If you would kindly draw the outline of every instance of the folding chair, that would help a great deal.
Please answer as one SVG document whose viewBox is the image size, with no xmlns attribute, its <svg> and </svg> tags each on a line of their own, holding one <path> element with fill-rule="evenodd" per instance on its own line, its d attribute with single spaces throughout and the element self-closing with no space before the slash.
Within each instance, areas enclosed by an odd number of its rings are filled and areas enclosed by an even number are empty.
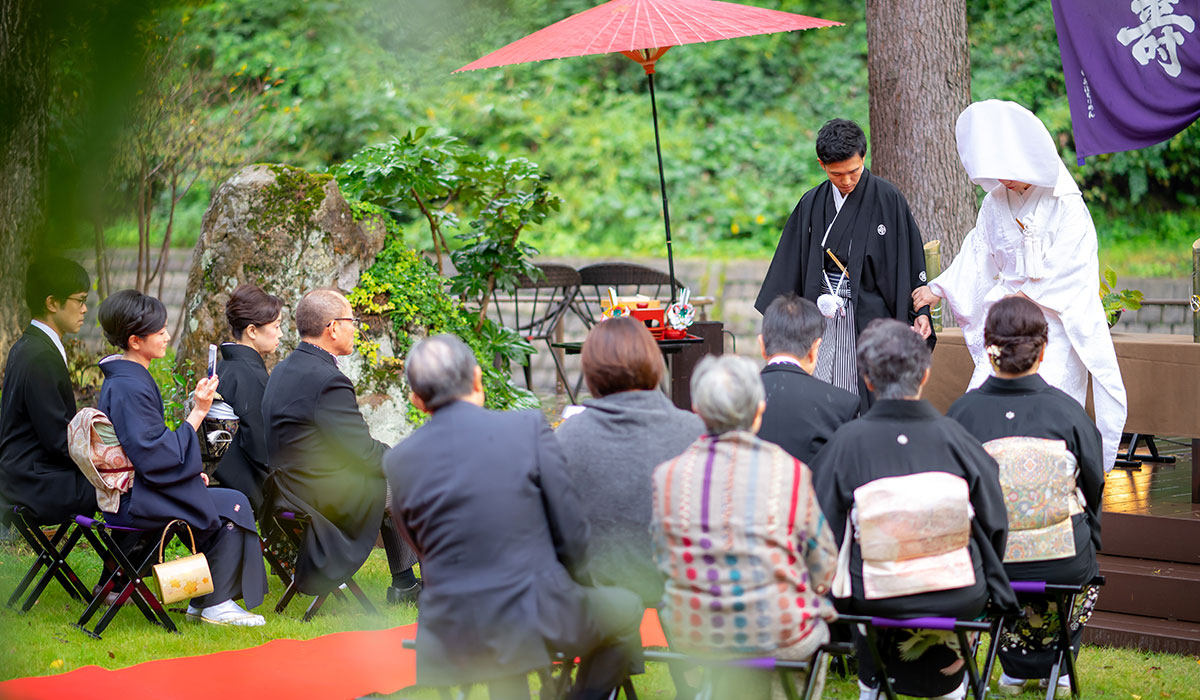
<svg viewBox="0 0 1200 700">
<path fill-rule="evenodd" d="M 1065 663 L 1070 683 L 1072 697 L 1080 697 L 1080 687 L 1076 672 L 1075 657 L 1078 650 L 1071 648 L 1070 621 L 1076 597 L 1082 594 L 1086 587 L 1101 586 L 1106 582 L 1103 576 L 1097 576 L 1085 585 L 1052 584 L 1040 581 L 1012 581 L 1011 585 L 1018 598 L 1031 597 L 1050 598 L 1056 603 L 1058 611 L 1059 627 L 1057 638 L 1057 650 L 1047 688 L 1046 700 L 1053 700 L 1059 679 Z M 988 651 L 985 669 L 984 684 L 988 680 L 998 653 L 998 635 L 992 638 Z M 1008 618 L 1001 618 L 1001 628 L 1005 628 L 1012 620 Z"/>
<path fill-rule="evenodd" d="M 23 537 L 37 556 L 7 601 L 8 607 L 12 607 L 21 597 L 42 569 L 46 568 L 21 605 L 21 612 L 29 612 L 52 579 L 57 580 L 72 599 L 82 601 L 89 600 L 92 594 L 90 589 L 85 586 L 66 560 L 83 534 L 77 527 L 73 518 L 58 524 L 52 536 L 48 538 L 29 510 L 19 505 L 5 511 L 4 522 Z"/>
<path fill-rule="evenodd" d="M 551 669 L 537 672 L 542 681 L 541 700 L 556 700 L 565 696 L 571 673 L 567 670 L 554 677 Z M 525 698 L 529 696 L 527 674 L 519 676 L 497 679 L 481 684 L 488 688 L 489 696 L 511 697 L 515 692 L 519 694 L 523 685 Z M 449 687 L 437 686 L 436 690 L 441 700 L 464 700 L 469 696 L 471 687 L 478 684 L 465 684 L 467 685 Z M 402 641 L 402 648 L 415 651 L 416 646 L 415 640 L 410 639 Z M 558 659 L 564 662 L 560 666 L 566 669 L 566 663 L 560 653 Z M 565 676 L 565 682 L 559 680 Z"/>
<path fill-rule="evenodd" d="M 571 403 L 575 403 L 575 396 L 560 358 L 552 346 L 557 327 L 578 293 L 580 285 L 580 274 L 570 266 L 552 263 L 540 263 L 536 264 L 543 274 L 542 279 L 532 279 L 526 276 L 521 276 L 511 299 L 502 299 L 493 291 L 493 306 L 500 324 L 516 331 L 528 341 L 540 340 L 545 342 L 555 365 L 557 375 L 567 392 Z M 532 391 L 532 370 L 530 361 L 527 357 L 523 366 L 527 387 Z M 512 310 L 511 324 L 505 318 L 505 306 Z"/>
<path fill-rule="evenodd" d="M 151 574 L 152 567 L 156 562 L 160 540 L 182 535 L 187 529 L 176 521 L 162 528 L 150 530 L 112 525 L 86 516 L 76 516 L 75 521 L 83 535 L 102 559 L 104 570 L 99 589 L 74 625 L 92 637 L 98 639 L 127 600 L 132 600 L 148 621 L 172 632 L 178 631 L 162 604 L 142 579 Z M 92 628 L 87 627 L 91 620 L 106 604 L 106 597 L 116 590 L 116 595 Z"/>
<path fill-rule="evenodd" d="M 295 561 L 285 562 L 272 550 L 276 541 L 286 541 L 297 555 L 301 548 L 304 530 L 312 523 L 308 514 L 286 510 L 279 510 L 260 521 L 263 532 L 262 544 L 265 557 L 275 573 L 285 585 L 285 590 L 275 607 L 276 614 L 282 614 L 299 591 L 294 577 Z M 373 615 L 377 613 L 376 609 L 352 577 L 344 584 L 358 601 L 366 613 Z M 316 596 L 306 610 L 302 618 L 304 622 L 310 621 L 320 609 L 330 594 L 326 593 Z M 347 597 L 336 587 L 331 593 L 340 600 L 345 601 Z"/>
<path fill-rule="evenodd" d="M 977 700 L 984 700 L 987 690 L 987 677 L 981 677 L 975 658 L 979 637 L 972 643 L 968 638 L 968 632 L 989 632 L 994 640 L 1002 622 L 998 616 L 989 621 L 961 620 L 950 617 L 939 617 L 933 616 L 902 619 L 838 614 L 838 623 L 860 625 L 865 634 L 868 650 L 877 670 L 878 687 L 873 697 L 878 698 L 881 693 L 890 700 L 897 700 L 898 696 L 893 687 L 880 651 L 877 629 L 893 628 L 900 629 L 925 629 L 955 632 L 966 667 L 968 689 Z"/>
<path fill-rule="evenodd" d="M 572 305 L 572 310 L 585 324 L 589 330 L 599 319 L 599 300 L 606 298 L 608 287 L 614 288 L 619 296 L 643 294 L 651 298 L 670 297 L 672 279 L 669 274 L 653 268 L 633 263 L 611 262 L 592 264 L 579 269 L 581 295 Z M 684 286 L 676 279 L 674 283 L 675 290 L 681 290 Z"/>
</svg>

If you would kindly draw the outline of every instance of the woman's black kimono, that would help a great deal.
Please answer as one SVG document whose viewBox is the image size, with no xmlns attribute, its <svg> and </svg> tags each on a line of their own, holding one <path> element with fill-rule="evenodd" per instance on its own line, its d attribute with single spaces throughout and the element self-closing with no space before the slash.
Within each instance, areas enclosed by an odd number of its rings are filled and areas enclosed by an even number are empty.
<svg viewBox="0 0 1200 700">
<path fill-rule="evenodd" d="M 223 400 L 230 405 L 239 418 L 238 429 L 229 448 L 222 458 L 214 474 L 221 485 L 240 491 L 247 496 L 255 513 L 260 513 L 263 502 L 263 484 L 269 472 L 262 406 L 262 400 L 269 374 L 261 355 L 254 348 L 234 343 L 225 343 L 220 346 L 222 361 L 218 364 L 219 392 Z"/>
<path fill-rule="evenodd" d="M 1104 479 L 1102 441 L 1097 427 L 1077 401 L 1034 374 L 1014 379 L 988 378 L 981 386 L 958 399 L 946 415 L 958 421 L 982 443 L 1005 437 L 1032 437 L 1065 441 L 1068 450 L 1076 456 L 1079 472 L 1076 483 L 1086 499 L 1085 512 L 1072 517 L 1076 553 L 1074 557 L 1054 560 L 1005 564 L 1010 580 L 1076 584 L 1088 583 L 1098 572 L 1096 553 L 1100 548 L 1100 516 Z M 1002 640 L 1000 659 L 1006 673 L 1015 678 L 1048 678 L 1054 655 L 1053 648 L 1044 649 L 1040 642 L 1047 635 L 1037 630 L 1054 630 L 1058 620 L 1047 615 L 1046 605 L 1035 603 L 1016 633 Z M 1073 613 L 1072 638 L 1076 647 L 1095 598 L 1095 592 L 1088 592 Z M 1037 629 L 1030 628 L 1030 623 L 1037 623 Z"/>
<path fill-rule="evenodd" d="M 940 415 L 927 401 L 881 399 L 859 419 L 843 425 L 811 463 L 816 491 L 836 539 L 840 542 L 854 501 L 854 489 L 878 479 L 940 470 L 963 478 L 967 483 L 974 512 L 970 550 L 976 582 L 973 586 L 867 601 L 863 591 L 861 550 L 855 541 L 849 556 L 852 597 L 836 601 L 839 609 L 846 613 L 888 617 L 949 616 L 967 620 L 980 614 L 989 600 L 997 607 L 1014 610 L 1017 604 L 1002 563 L 1007 534 L 1007 516 L 995 461 L 961 425 Z M 880 649 L 898 693 L 927 697 L 951 692 L 961 684 L 963 675 L 956 642 L 946 643 L 942 633 L 917 633 L 907 630 L 880 630 Z M 875 668 L 864 642 L 860 638 L 858 655 L 860 681 L 874 687 Z M 901 657 L 901 644 L 929 647 L 915 659 Z"/>
<path fill-rule="evenodd" d="M 207 555 L 215 591 L 191 601 L 199 609 L 241 596 L 247 609 L 260 605 L 267 591 L 266 575 L 253 514 L 245 495 L 230 489 L 208 488 L 204 485 L 198 437 L 190 425 L 184 424 L 176 431 L 166 429 L 161 395 L 147 368 L 114 355 L 99 364 L 105 376 L 97 407 L 110 418 L 120 444 L 136 470 L 132 488 L 122 496 L 118 512 L 105 517 L 111 524 L 156 530 L 177 518 L 191 525 L 199 549 Z"/>
</svg>

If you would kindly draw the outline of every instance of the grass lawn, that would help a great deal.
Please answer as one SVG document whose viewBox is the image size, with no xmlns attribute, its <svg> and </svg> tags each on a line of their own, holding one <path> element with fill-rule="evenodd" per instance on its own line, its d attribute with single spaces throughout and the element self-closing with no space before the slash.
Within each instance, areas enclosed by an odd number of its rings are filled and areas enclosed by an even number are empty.
<svg viewBox="0 0 1200 700">
<path fill-rule="evenodd" d="M 147 623 L 135 609 L 121 610 L 100 641 L 91 639 L 72 626 L 84 606 L 69 599 L 59 586 L 53 582 L 31 612 L 23 615 L 6 607 L 0 608 L 0 679 L 63 673 L 89 664 L 114 669 L 154 659 L 203 654 L 255 646 L 276 638 L 306 639 L 333 632 L 387 628 L 416 621 L 415 606 L 387 606 L 382 599 L 387 580 L 386 560 L 382 550 L 375 550 L 356 579 L 377 604 L 379 616 L 367 616 L 354 605 L 329 601 L 311 623 L 299 621 L 309 598 L 295 600 L 285 615 L 276 615 L 272 609 L 283 588 L 273 576 L 267 601 L 256 611 L 266 616 L 266 626 L 242 629 L 190 624 L 180 615 L 174 615 L 181 634 L 171 634 Z M 1190 699 L 1200 697 L 1200 659 L 1188 657 L 1085 646 L 1079 660 L 1086 698 L 1117 698 L 1124 700 Z M 6 600 L 33 557 L 24 545 L 4 545 L 0 547 L 0 594 Z M 675 693 L 666 667 L 651 663 L 646 674 L 634 682 L 641 697 L 672 699 Z M 82 543 L 72 556 L 72 563 L 86 583 L 98 577 L 98 565 Z M 858 698 L 855 682 L 830 678 L 824 697 L 851 699 Z M 437 698 L 433 691 L 401 691 L 392 698 Z M 486 698 L 486 692 L 477 687 L 471 697 Z M 1031 690 L 1021 697 L 1033 699 L 1042 695 Z"/>
</svg>

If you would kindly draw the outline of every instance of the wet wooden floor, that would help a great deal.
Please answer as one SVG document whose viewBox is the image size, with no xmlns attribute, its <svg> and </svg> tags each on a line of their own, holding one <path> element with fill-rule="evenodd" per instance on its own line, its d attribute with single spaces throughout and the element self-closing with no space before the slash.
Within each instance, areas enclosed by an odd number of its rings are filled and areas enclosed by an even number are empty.
<svg viewBox="0 0 1200 700">
<path fill-rule="evenodd" d="M 1157 463 L 1144 462 L 1139 470 L 1124 470 L 1115 467 L 1106 478 L 1103 502 L 1103 512 L 1200 520 L 1200 504 L 1191 504 L 1192 456 L 1192 444 L 1190 439 L 1180 438 L 1156 438 L 1159 455 L 1176 457 L 1174 463 Z M 1143 445 L 1138 452 L 1147 453 Z"/>
</svg>

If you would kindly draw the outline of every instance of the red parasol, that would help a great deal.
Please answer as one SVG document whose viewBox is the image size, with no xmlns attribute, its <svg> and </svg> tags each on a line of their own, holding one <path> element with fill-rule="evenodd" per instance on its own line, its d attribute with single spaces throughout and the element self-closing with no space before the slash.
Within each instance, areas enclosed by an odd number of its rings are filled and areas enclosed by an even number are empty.
<svg viewBox="0 0 1200 700">
<path fill-rule="evenodd" d="M 611 0 L 603 4 L 569 17 L 529 35 L 462 67 L 455 72 L 566 57 L 619 52 L 642 65 L 647 76 L 652 105 L 670 276 L 674 281 L 674 272 L 668 203 L 662 161 L 653 78 L 655 63 L 672 46 L 755 35 L 839 25 L 842 23 L 795 14 L 716 0 Z M 675 289 L 673 284 L 671 302 L 675 302 Z"/>
</svg>

